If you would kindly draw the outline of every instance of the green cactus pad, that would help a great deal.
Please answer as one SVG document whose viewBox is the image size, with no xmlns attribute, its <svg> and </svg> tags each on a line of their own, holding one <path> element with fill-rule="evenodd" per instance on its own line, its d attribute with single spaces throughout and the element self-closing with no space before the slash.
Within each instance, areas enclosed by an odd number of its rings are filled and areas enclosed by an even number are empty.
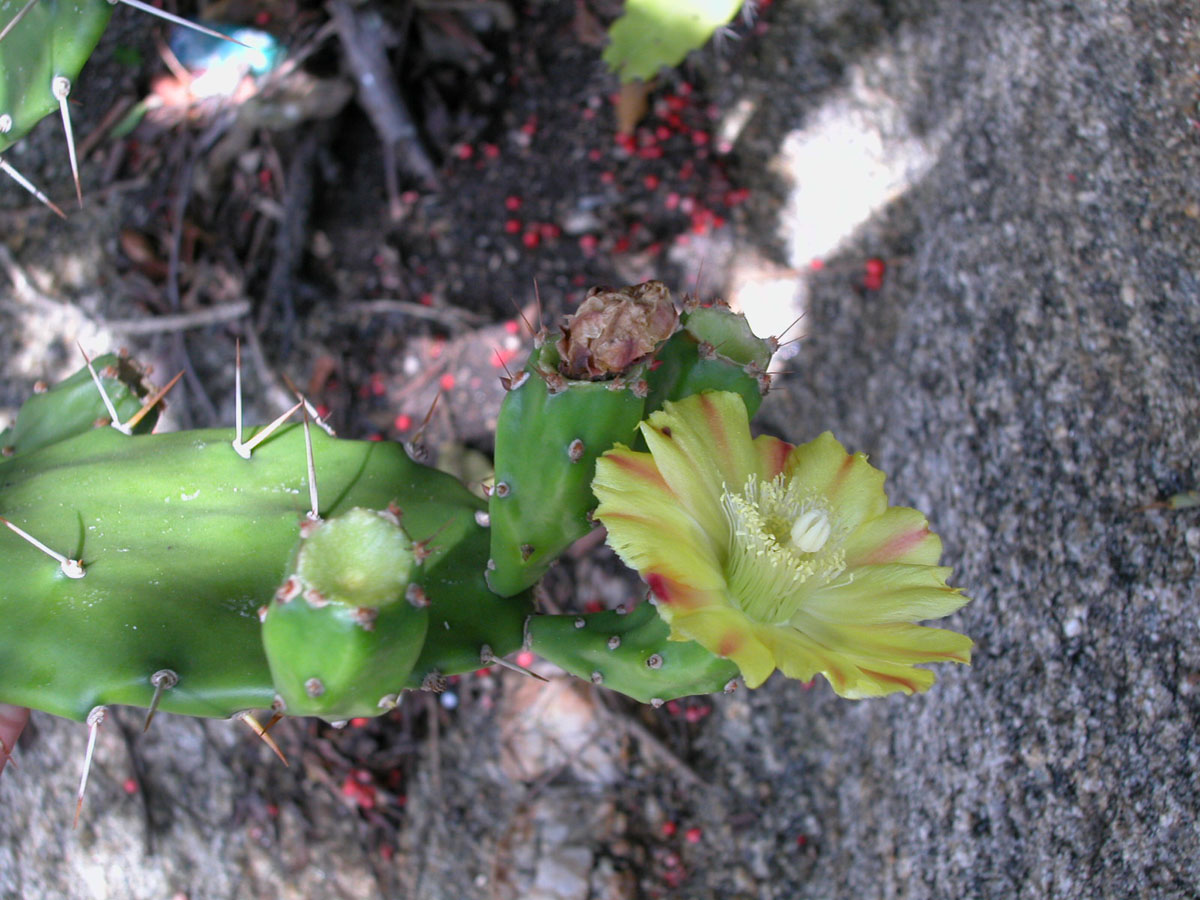
<svg viewBox="0 0 1200 900">
<path fill-rule="evenodd" d="M 261 611 L 263 641 L 274 684 L 288 714 L 341 719 L 378 714 L 384 708 L 379 700 L 403 688 L 423 645 L 428 622 L 427 605 L 415 606 L 405 599 L 418 567 L 412 543 L 392 512 L 354 508 L 339 516 L 302 527 L 302 540 L 292 566 L 268 607 Z"/>
<path fill-rule="evenodd" d="M 152 696 L 151 675 L 162 668 L 176 672 L 180 681 L 161 698 L 163 711 L 214 717 L 271 705 L 275 691 L 262 644 L 257 610 L 274 595 L 295 553 L 307 500 L 302 428 L 282 428 L 244 460 L 229 446 L 233 435 L 225 429 L 130 437 L 111 429 L 97 429 L 0 463 L 0 514 L 60 553 L 83 560 L 84 578 L 67 578 L 57 563 L 4 527 L 0 533 L 0 700 L 82 720 L 96 704 L 148 705 Z M 453 478 L 414 463 L 397 444 L 335 440 L 316 431 L 312 441 L 324 516 L 359 506 L 378 509 L 396 501 L 407 533 L 428 541 L 427 589 L 435 597 L 461 582 L 482 585 L 487 533 L 474 519 L 482 504 Z M 473 610 L 488 603 L 525 609 L 526 600 L 501 601 L 491 597 L 475 599 Z M 511 635 L 501 627 L 498 636 L 511 644 Z M 474 579 L 448 573 L 476 572 Z"/>
<path fill-rule="evenodd" d="M 33 395 L 22 404 L 13 426 L 0 433 L 0 453 L 7 457 L 23 454 L 91 430 L 99 423 L 108 422 L 108 413 L 87 368 L 83 368 L 43 393 Z M 118 414 L 124 421 L 137 412 L 150 391 L 143 381 L 143 373 L 129 358 L 108 353 L 91 361 Z M 134 433 L 149 433 L 158 419 L 159 408 L 155 407 L 135 426 Z"/>
<path fill-rule="evenodd" d="M 681 319 L 681 327 L 658 352 L 647 378 L 651 388 L 646 407 L 647 413 L 661 409 L 664 401 L 677 400 L 706 391 L 733 391 L 742 396 L 751 417 L 758 411 L 767 385 L 766 369 L 773 353 L 769 342 L 755 336 L 743 316 L 721 304 L 710 306 L 695 306 L 685 311 Z"/>
<path fill-rule="evenodd" d="M 534 615 L 527 626 L 529 648 L 573 675 L 619 692 L 639 701 L 653 704 L 685 696 L 730 690 L 740 671 L 733 662 L 716 656 L 693 641 L 670 641 L 668 625 L 659 617 L 651 603 L 645 601 L 626 614 L 610 611 L 579 616 L 563 615 Z"/>
<path fill-rule="evenodd" d="M 43 118 L 59 109 L 59 103 L 52 91 L 52 81 L 63 76 L 73 85 L 100 38 L 112 14 L 113 6 L 106 0 L 39 0 L 0 44 L 0 117 L 7 116 L 7 130 L 0 133 L 0 153 L 4 151 L 26 134 Z M 26 4 L 20 0 L 8 0 L 0 9 L 0 30 L 9 23 Z"/>
<path fill-rule="evenodd" d="M 631 441 L 644 412 L 644 383 L 640 383 L 640 368 L 627 379 L 603 381 L 570 380 L 559 374 L 559 352 L 547 343 L 533 353 L 529 363 L 504 400 L 497 425 L 494 480 L 490 502 L 492 569 L 488 574 L 488 583 L 497 594 L 512 595 L 533 585 L 568 546 L 592 528 L 588 514 L 597 504 L 590 488 L 597 458 L 616 443 Z"/>
</svg>

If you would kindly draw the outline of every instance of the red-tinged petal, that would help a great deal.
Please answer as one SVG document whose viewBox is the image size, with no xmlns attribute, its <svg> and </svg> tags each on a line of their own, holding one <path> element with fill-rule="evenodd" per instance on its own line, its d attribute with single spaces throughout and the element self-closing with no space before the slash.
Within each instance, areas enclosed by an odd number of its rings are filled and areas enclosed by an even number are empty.
<svg viewBox="0 0 1200 900">
<path fill-rule="evenodd" d="M 943 617 L 962 607 L 968 600 L 958 589 L 946 586 L 945 581 L 951 573 L 950 567 L 892 564 L 853 569 L 836 584 L 816 589 L 803 600 L 803 612 L 831 624 L 877 625 L 915 622 Z"/>
<path fill-rule="evenodd" d="M 761 435 L 753 440 L 754 449 L 759 458 L 758 472 L 760 477 L 766 481 L 770 481 L 785 470 L 793 445 L 772 436 Z"/>
<path fill-rule="evenodd" d="M 737 609 L 726 606 L 709 608 L 692 613 L 673 616 L 669 621 L 673 637 L 694 640 L 715 655 L 730 659 L 739 667 L 746 685 L 751 688 L 759 687 L 776 668 L 775 658 L 761 640 L 757 626 Z"/>
<path fill-rule="evenodd" d="M 761 626 L 757 634 L 773 655 L 780 670 L 788 677 L 803 681 L 810 681 L 817 673 L 824 674 L 839 695 L 856 676 L 856 669 L 836 653 L 823 646 L 801 631 L 786 625 L 782 626 Z"/>
<path fill-rule="evenodd" d="M 664 572 L 646 571 L 642 573 L 662 618 L 669 623 L 676 610 L 682 614 L 725 604 L 723 583 L 717 591 L 696 586 L 674 579 Z"/>
<path fill-rule="evenodd" d="M 716 544 L 724 546 L 728 538 L 728 527 L 720 502 L 723 489 L 740 490 L 752 474 L 758 472 L 759 462 L 750 437 L 748 418 L 744 403 L 738 395 L 728 392 L 710 392 L 688 397 L 678 402 L 665 404 L 664 410 L 656 412 L 641 427 L 646 443 L 663 478 Z"/>
<path fill-rule="evenodd" d="M 917 510 L 904 507 L 891 507 L 882 515 L 859 526 L 845 541 L 846 563 L 849 567 L 890 563 L 899 563 L 934 566 L 939 562 L 943 545 L 937 535 L 930 531 L 926 517 Z"/>
<path fill-rule="evenodd" d="M 608 542 L 627 565 L 642 573 L 657 572 L 688 587 L 709 590 L 723 588 L 724 580 L 717 554 L 719 550 L 682 506 L 658 473 L 650 454 L 637 452 L 619 446 L 598 459 L 593 489 L 600 502 L 595 515 L 609 531 Z"/>
<path fill-rule="evenodd" d="M 814 440 L 794 448 L 785 469 L 786 476 L 828 499 L 836 510 L 840 525 L 851 532 L 862 523 L 882 515 L 887 508 L 887 499 L 883 489 L 885 474 L 869 464 L 865 455 L 860 452 L 850 456 L 829 431 Z"/>
<path fill-rule="evenodd" d="M 936 677 L 933 671 L 881 661 L 873 661 L 857 669 L 855 680 L 838 694 L 849 699 L 865 699 L 885 696 L 895 693 L 903 692 L 908 695 L 925 692 L 935 683 Z"/>
</svg>

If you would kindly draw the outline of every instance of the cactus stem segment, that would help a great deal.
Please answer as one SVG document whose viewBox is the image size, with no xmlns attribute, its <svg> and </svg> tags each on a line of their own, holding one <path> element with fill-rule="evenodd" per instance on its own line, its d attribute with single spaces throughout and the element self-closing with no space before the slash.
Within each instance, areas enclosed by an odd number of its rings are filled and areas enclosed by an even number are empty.
<svg viewBox="0 0 1200 900">
<path fill-rule="evenodd" d="M 70 559 L 50 548 L 4 517 L 0 517 L 0 522 L 24 540 L 58 562 L 64 575 L 73 579 L 78 579 L 84 577 L 85 571 L 81 560 Z"/>
<path fill-rule="evenodd" d="M 71 86 L 70 80 L 64 76 L 57 76 L 52 79 L 51 86 L 52 95 L 58 102 L 62 119 L 68 149 L 69 161 L 72 172 L 79 207 L 83 209 L 83 203 L 76 148 L 68 103 Z"/>
<path fill-rule="evenodd" d="M 109 710 L 106 706 L 96 706 L 89 713 L 86 719 L 86 723 L 89 729 L 89 734 L 81 778 L 77 793 L 77 802 L 72 828 L 77 827 L 79 816 L 81 811 L 97 736 L 100 725 L 104 722 Z"/>
<path fill-rule="evenodd" d="M 132 435 L 132 426 L 126 423 L 121 423 L 119 416 L 112 401 L 99 378 L 91 359 L 80 343 L 76 343 L 85 361 L 86 365 L 108 413 L 113 428 L 126 435 Z"/>
<path fill-rule="evenodd" d="M 51 210 L 62 219 L 67 219 L 66 214 L 38 188 L 2 157 L 0 157 L 0 171 L 4 172 L 40 202 Z"/>
<path fill-rule="evenodd" d="M 150 683 L 154 686 L 155 690 L 144 722 L 143 733 L 147 732 L 165 691 L 174 687 L 179 681 L 178 675 L 170 669 L 163 669 L 154 673 L 150 679 Z"/>
<path fill-rule="evenodd" d="M 6 26 L 0 33 L 0 41 L 3 41 L 8 35 L 33 7 L 38 0 L 29 0 Z"/>
<path fill-rule="evenodd" d="M 209 36 L 227 41 L 249 49 L 253 49 L 246 44 L 234 38 L 152 6 L 139 0 L 109 0 L 109 4 L 123 3 L 135 9 L 163 19 L 177 25 L 191 29 Z"/>
<path fill-rule="evenodd" d="M 489 645 L 485 644 L 481 648 L 480 657 L 481 663 L 486 666 L 496 665 L 518 673 L 523 674 L 538 680 L 548 683 L 548 679 L 526 667 L 495 655 Z"/>
<path fill-rule="evenodd" d="M 235 438 L 232 444 L 234 450 L 243 458 L 249 460 L 254 449 L 269 437 L 285 423 L 293 414 L 303 406 L 303 402 L 298 402 L 293 406 L 255 434 L 250 440 L 243 443 Z"/>
<path fill-rule="evenodd" d="M 243 722 L 269 747 L 285 766 L 290 767 L 290 764 L 278 745 L 263 726 L 257 720 L 250 711 L 243 711 L 235 714 L 232 718 Z"/>
</svg>

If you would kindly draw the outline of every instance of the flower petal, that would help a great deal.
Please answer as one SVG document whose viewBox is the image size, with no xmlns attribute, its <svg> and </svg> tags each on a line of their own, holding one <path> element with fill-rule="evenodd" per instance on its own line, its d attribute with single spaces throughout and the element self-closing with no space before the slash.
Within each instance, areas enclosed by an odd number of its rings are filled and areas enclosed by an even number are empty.
<svg viewBox="0 0 1200 900">
<path fill-rule="evenodd" d="M 952 570 L 948 567 L 918 565 L 890 564 L 863 567 L 855 570 L 837 584 L 823 587 L 804 599 L 804 613 L 831 624 L 874 625 L 915 622 L 943 617 L 962 607 L 968 600 L 958 589 L 947 586 L 945 582 Z"/>
<path fill-rule="evenodd" d="M 760 639 L 760 629 L 741 612 L 729 606 L 711 608 L 667 618 L 672 630 L 672 638 L 694 640 L 715 655 L 730 659 L 739 667 L 746 685 L 751 688 L 759 687 L 776 668 L 775 657 Z"/>
<path fill-rule="evenodd" d="M 941 556 L 942 546 L 940 538 L 930 530 L 926 517 L 919 511 L 904 507 L 890 507 L 881 515 L 862 524 L 848 537 L 844 545 L 847 565 L 852 567 L 872 564 L 897 563 L 936 566 Z"/>
<path fill-rule="evenodd" d="M 718 549 L 684 508 L 659 473 L 650 454 L 637 452 L 619 445 L 597 460 L 593 491 L 601 502 L 594 515 L 609 529 L 608 542 L 626 564 L 644 575 L 657 574 L 688 588 L 714 590 L 723 588 L 724 580 L 717 554 Z"/>
<path fill-rule="evenodd" d="M 758 474 L 763 481 L 770 481 L 785 470 L 793 445 L 769 435 L 761 435 L 753 440 L 754 449 L 759 457 Z"/>
<path fill-rule="evenodd" d="M 760 467 L 750 435 L 748 418 L 744 403 L 738 395 L 730 392 L 709 392 L 691 396 L 674 403 L 669 402 L 641 425 L 642 434 L 658 468 L 667 484 L 714 542 L 723 548 L 728 538 L 728 525 L 720 504 L 723 485 L 738 491 Z"/>
<path fill-rule="evenodd" d="M 887 499 L 883 489 L 885 474 L 870 465 L 865 454 L 859 453 L 850 456 L 829 431 L 814 440 L 794 448 L 784 471 L 789 479 L 798 480 L 806 487 L 826 497 L 837 511 L 839 523 L 851 532 L 864 522 L 882 515 L 887 508 Z"/>
</svg>

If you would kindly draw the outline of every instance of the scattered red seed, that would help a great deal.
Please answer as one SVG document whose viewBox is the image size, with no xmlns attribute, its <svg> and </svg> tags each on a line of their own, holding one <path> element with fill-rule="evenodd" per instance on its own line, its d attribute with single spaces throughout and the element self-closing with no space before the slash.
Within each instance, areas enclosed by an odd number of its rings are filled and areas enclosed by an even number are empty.
<svg viewBox="0 0 1200 900">
<path fill-rule="evenodd" d="M 359 807 L 365 809 L 373 809 L 376 804 L 376 792 L 369 772 L 359 769 L 351 772 L 344 780 L 341 789 L 343 796 L 349 798 Z"/>
<path fill-rule="evenodd" d="M 675 113 L 671 113 L 665 117 L 667 124 L 670 128 L 678 131 L 684 129 L 682 117 Z"/>
<path fill-rule="evenodd" d="M 254 18 L 254 23 L 258 28 L 263 28 L 270 24 L 272 18 L 270 12 L 263 10 L 257 13 Z"/>
<path fill-rule="evenodd" d="M 375 373 L 370 376 L 369 387 L 370 393 L 375 396 L 383 396 L 386 392 L 386 384 L 383 375 L 379 373 Z"/>
<path fill-rule="evenodd" d="M 451 373 L 445 373 L 439 380 L 439 384 L 442 389 L 446 391 L 450 391 L 454 389 L 456 382 L 455 376 Z"/>
<path fill-rule="evenodd" d="M 280 811 L 279 807 L 275 804 L 268 804 L 266 807 L 266 812 L 270 818 L 278 818 Z"/>
<path fill-rule="evenodd" d="M 630 247 L 630 240 L 626 237 L 620 237 L 615 243 L 613 249 L 614 253 L 623 253 L 628 251 Z"/>
<path fill-rule="evenodd" d="M 668 838 L 672 837 L 676 834 L 678 827 L 676 822 L 672 821 L 666 821 L 661 827 L 661 833 L 663 837 Z"/>
<path fill-rule="evenodd" d="M 530 249 L 536 248 L 540 242 L 540 238 L 538 232 L 535 230 L 528 230 L 522 236 L 522 241 L 525 246 Z"/>
<path fill-rule="evenodd" d="M 681 166 L 678 173 L 679 178 L 684 181 L 689 180 L 695 175 L 695 166 L 692 160 L 686 160 Z"/>
<path fill-rule="evenodd" d="M 418 192 L 414 190 L 406 190 L 401 195 L 401 201 L 408 205 L 414 204 L 419 200 L 420 196 Z"/>
<path fill-rule="evenodd" d="M 612 184 L 615 180 L 615 174 L 610 171 L 601 172 L 600 181 L 605 184 Z"/>
<path fill-rule="evenodd" d="M 486 158 L 490 160 L 494 160 L 500 156 L 501 151 L 499 146 L 493 143 L 484 143 L 482 146 L 483 153 Z"/>
<path fill-rule="evenodd" d="M 807 844 L 808 840 L 807 835 L 803 834 L 796 835 L 796 841 L 797 847 L 803 848 Z"/>
<path fill-rule="evenodd" d="M 426 292 L 419 295 L 419 301 L 421 305 L 428 306 L 434 306 L 434 299 L 432 293 Z"/>
<path fill-rule="evenodd" d="M 318 404 L 316 408 L 317 416 L 322 419 L 327 419 L 331 412 L 330 408 L 324 404 Z"/>
<path fill-rule="evenodd" d="M 710 135 L 705 131 L 697 129 L 692 132 L 691 135 L 692 142 L 697 146 L 706 146 L 710 140 Z"/>
<path fill-rule="evenodd" d="M 665 99 L 666 105 L 673 113 L 677 113 L 683 110 L 686 106 L 687 102 L 683 97 L 676 94 L 670 94 Z"/>
<path fill-rule="evenodd" d="M 590 107 L 586 107 L 581 111 L 581 116 L 585 121 L 590 120 L 594 118 L 596 114 L 596 110 Z"/>
<path fill-rule="evenodd" d="M 593 234 L 585 234 L 579 238 L 579 245 L 583 253 L 587 256 L 592 256 L 596 251 L 599 242 L 597 236 Z"/>
<path fill-rule="evenodd" d="M 823 270 L 825 266 L 824 260 L 818 258 L 814 258 L 810 261 L 809 266 L 810 270 L 815 272 Z"/>
<path fill-rule="evenodd" d="M 687 82 L 681 82 L 677 90 L 679 94 L 685 97 L 690 96 L 693 92 L 693 86 Z"/>
<path fill-rule="evenodd" d="M 271 169 L 263 168 L 258 171 L 258 178 L 261 188 L 267 188 L 270 186 L 272 179 L 272 174 L 270 170 Z"/>
<path fill-rule="evenodd" d="M 584 613 L 595 613 L 603 611 L 606 608 L 604 603 L 598 599 L 593 599 L 586 602 L 584 606 Z"/>
<path fill-rule="evenodd" d="M 504 203 L 506 209 L 510 211 L 515 211 L 521 208 L 523 202 L 521 197 L 515 195 L 506 196 Z"/>
<path fill-rule="evenodd" d="M 588 159 L 591 161 L 599 161 L 603 156 L 603 151 L 597 148 L 594 148 L 588 151 Z"/>
<path fill-rule="evenodd" d="M 520 131 L 527 136 L 531 137 L 535 135 L 537 130 L 537 116 L 530 116 L 525 123 L 521 126 Z"/>
<path fill-rule="evenodd" d="M 886 270 L 886 265 L 883 260 L 876 258 L 871 258 L 866 261 L 865 266 L 865 271 L 868 277 L 882 278 Z"/>
<path fill-rule="evenodd" d="M 542 223 L 538 225 L 538 231 L 541 238 L 545 240 L 554 240 L 561 236 L 562 232 L 561 227 L 554 223 Z"/>
<path fill-rule="evenodd" d="M 375 433 L 368 436 L 368 440 L 373 441 L 380 442 L 384 440 L 383 435 Z"/>
<path fill-rule="evenodd" d="M 519 333 L 520 329 L 519 323 L 515 320 L 507 320 L 504 324 L 504 330 L 511 335 L 515 335 Z"/>
<path fill-rule="evenodd" d="M 666 704 L 666 708 L 669 715 L 676 716 L 680 714 L 681 707 L 677 700 L 671 700 Z"/>
<path fill-rule="evenodd" d="M 522 223 L 517 219 L 508 219 L 505 223 L 504 228 L 505 232 L 511 234 L 515 234 L 521 231 L 522 227 Z"/>
<path fill-rule="evenodd" d="M 702 837 L 702 830 L 698 827 L 692 827 L 687 830 L 685 834 L 685 838 L 689 843 L 696 844 L 700 842 Z"/>
<path fill-rule="evenodd" d="M 638 149 L 637 154 L 639 158 L 648 160 L 659 159 L 663 157 L 664 153 L 662 148 L 655 145 L 641 147 Z"/>
<path fill-rule="evenodd" d="M 130 776 L 129 778 L 125 779 L 122 786 L 125 794 L 132 795 L 138 792 L 138 783 L 136 779 Z"/>
<path fill-rule="evenodd" d="M 676 192 L 669 192 L 666 196 L 664 202 L 666 209 L 673 211 L 679 206 L 680 200 L 680 195 Z"/>
<path fill-rule="evenodd" d="M 519 652 L 516 658 L 517 664 L 527 668 L 533 665 L 535 658 L 532 652 L 528 650 Z"/>
<path fill-rule="evenodd" d="M 395 848 L 393 845 L 385 843 L 380 845 L 380 853 L 383 859 L 390 862 L 393 858 L 395 854 Z"/>
<path fill-rule="evenodd" d="M 654 190 L 659 186 L 660 180 L 658 176 L 653 174 L 649 174 L 644 177 L 643 182 L 647 190 Z"/>
<path fill-rule="evenodd" d="M 671 136 L 671 131 L 666 125 L 660 125 L 655 130 L 655 138 L 660 142 L 668 140 Z"/>
<path fill-rule="evenodd" d="M 454 155 L 461 160 L 470 160 L 474 155 L 474 149 L 471 145 L 464 143 L 460 143 L 454 146 L 453 151 Z"/>
</svg>

